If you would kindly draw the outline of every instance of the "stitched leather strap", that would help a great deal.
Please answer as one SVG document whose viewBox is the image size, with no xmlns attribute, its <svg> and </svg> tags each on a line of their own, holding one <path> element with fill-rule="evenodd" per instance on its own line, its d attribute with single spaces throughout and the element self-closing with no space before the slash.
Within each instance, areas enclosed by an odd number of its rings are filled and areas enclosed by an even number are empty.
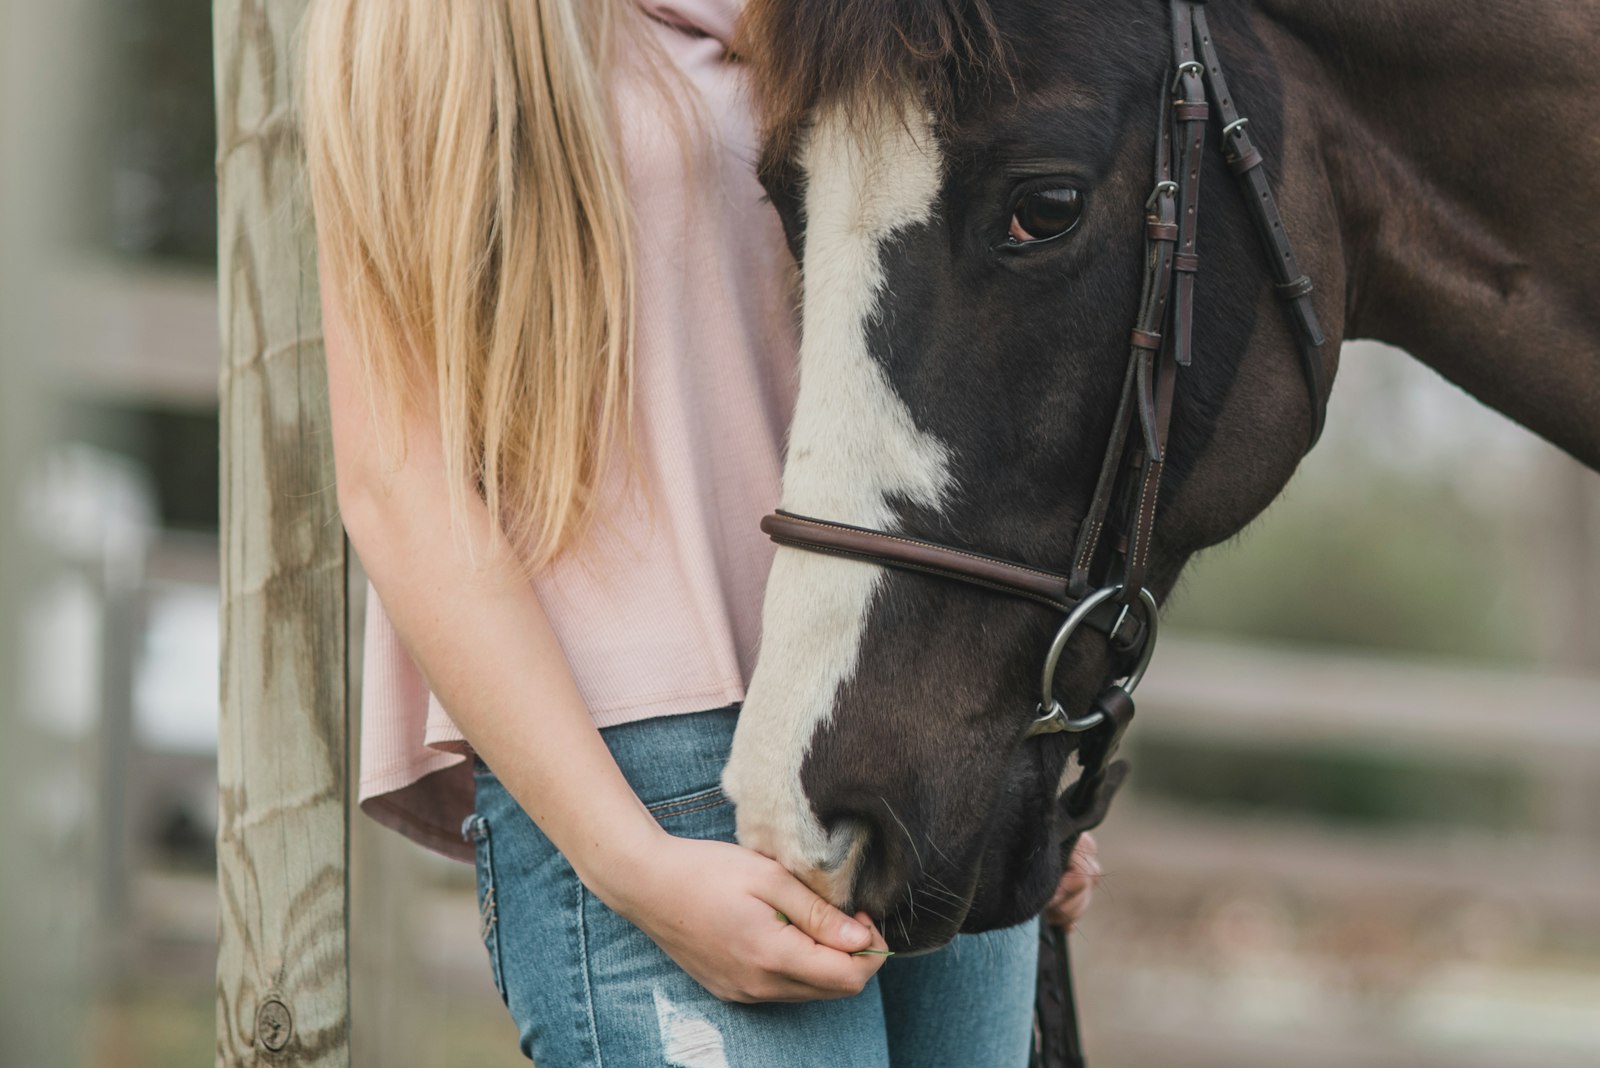
<svg viewBox="0 0 1600 1068">
<path fill-rule="evenodd" d="M 1286 302 L 1297 339 L 1297 347 L 1308 389 L 1311 409 L 1311 447 L 1320 439 L 1326 416 L 1326 395 L 1320 348 L 1326 342 L 1311 299 L 1312 284 L 1296 259 L 1258 150 L 1250 139 L 1248 119 L 1238 113 L 1209 29 L 1204 7 L 1193 9 L 1194 26 L 1207 79 L 1219 106 L 1219 116 L 1224 128 L 1223 149 L 1229 164 L 1239 180 L 1244 199 L 1262 241 L 1278 293 Z M 1194 6 L 1190 3 L 1175 0 L 1175 6 Z"/>
<path fill-rule="evenodd" d="M 1068 594 L 1068 576 L 983 554 L 954 549 L 919 539 L 799 515 L 779 510 L 762 518 L 761 529 L 778 544 L 946 578 L 1039 603 L 1063 613 L 1070 613 L 1081 600 Z M 1145 624 L 1135 613 L 1125 616 L 1111 604 L 1087 617 L 1087 625 L 1108 635 L 1113 650 L 1124 653 L 1139 649 L 1144 642 Z"/>
<path fill-rule="evenodd" d="M 924 572 L 982 586 L 1031 600 L 1068 613 L 1081 599 L 1068 595 L 1068 577 L 987 555 L 950 548 L 921 540 L 808 517 L 780 510 L 761 519 L 761 528 L 774 542 L 795 547 L 832 552 L 890 566 Z"/>
<path fill-rule="evenodd" d="M 1178 185 L 1180 240 L 1175 264 L 1182 273 L 1176 278 L 1172 329 L 1175 341 L 1174 357 L 1180 366 L 1187 367 L 1191 364 L 1195 274 L 1199 266 L 1197 241 L 1203 149 L 1210 110 L 1205 94 L 1202 69 L 1195 56 L 1194 12 L 1188 3 L 1174 3 L 1171 10 L 1174 48 L 1174 69 L 1179 72 L 1174 84 L 1179 99 L 1172 110 L 1178 127 L 1173 136 L 1178 152 L 1176 180 Z"/>
<path fill-rule="evenodd" d="M 1138 416 L 1147 454 L 1160 451 L 1159 428 L 1161 413 L 1155 412 L 1150 370 L 1156 360 L 1164 362 L 1180 343 L 1173 335 L 1180 324 L 1167 329 L 1176 255 L 1183 235 L 1180 213 L 1181 186 L 1173 181 L 1172 123 L 1173 101 L 1163 95 L 1155 156 L 1153 189 L 1147 201 L 1145 273 L 1127 369 L 1113 425 L 1084 521 L 1080 525 L 1073 556 L 1070 590 L 1074 596 L 1085 597 L 1091 589 L 1090 578 L 1110 510 L 1127 471 L 1135 479 L 1141 466 L 1136 449 L 1130 457 L 1128 441 L 1134 416 Z M 1131 604 L 1142 587 L 1142 570 L 1133 575 L 1124 567 L 1124 604 Z M 1153 506 L 1148 514 L 1153 523 Z M 1147 343 L 1159 339 L 1159 346 Z"/>
</svg>

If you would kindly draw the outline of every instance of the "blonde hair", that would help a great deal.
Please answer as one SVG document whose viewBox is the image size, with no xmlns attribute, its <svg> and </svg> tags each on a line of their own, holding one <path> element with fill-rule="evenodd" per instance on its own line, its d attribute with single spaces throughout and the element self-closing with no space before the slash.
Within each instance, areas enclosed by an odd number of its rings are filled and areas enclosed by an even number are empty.
<svg viewBox="0 0 1600 1068">
<path fill-rule="evenodd" d="M 316 0 L 305 28 L 302 112 L 311 194 L 326 265 L 337 281 L 387 452 L 403 450 L 400 415 L 433 390 L 450 484 L 450 512 L 458 526 L 474 488 L 530 574 L 572 546 L 596 517 L 596 490 L 618 446 L 631 446 L 634 256 L 629 207 L 606 77 L 619 33 L 628 32 L 626 0 Z"/>
</svg>

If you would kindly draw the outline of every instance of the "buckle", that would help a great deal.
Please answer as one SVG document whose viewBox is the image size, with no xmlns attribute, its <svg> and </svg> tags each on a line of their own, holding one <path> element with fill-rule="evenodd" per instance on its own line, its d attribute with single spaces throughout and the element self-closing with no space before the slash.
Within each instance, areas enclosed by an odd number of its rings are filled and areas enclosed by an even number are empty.
<svg viewBox="0 0 1600 1068">
<path fill-rule="evenodd" d="M 1186 73 L 1191 73 L 1197 77 L 1203 76 L 1204 69 L 1203 64 L 1195 60 L 1189 60 L 1178 65 L 1170 91 L 1175 94 L 1179 89 L 1181 82 Z M 1186 102 L 1181 100 L 1177 102 Z"/>
<path fill-rule="evenodd" d="M 1145 203 L 1145 208 L 1147 212 L 1153 209 L 1158 200 L 1164 195 L 1169 196 L 1175 196 L 1180 188 L 1176 182 L 1168 180 L 1159 181 Z"/>
</svg>

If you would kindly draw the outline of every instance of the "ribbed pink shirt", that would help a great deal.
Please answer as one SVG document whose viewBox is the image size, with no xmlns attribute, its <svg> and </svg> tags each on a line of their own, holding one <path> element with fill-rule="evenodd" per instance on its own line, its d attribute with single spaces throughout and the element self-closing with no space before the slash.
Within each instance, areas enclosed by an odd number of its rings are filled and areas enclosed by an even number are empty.
<svg viewBox="0 0 1600 1068">
<path fill-rule="evenodd" d="M 762 590 L 774 551 L 757 523 L 778 501 L 782 441 L 793 402 L 796 342 L 793 291 L 780 227 L 754 176 L 756 138 L 741 71 L 726 51 L 739 0 L 640 0 L 663 51 L 694 91 L 694 111 L 683 124 L 640 64 L 618 64 L 615 87 L 622 117 L 621 142 L 636 220 L 639 264 L 636 355 L 637 431 L 646 489 L 609 479 L 603 522 L 578 553 L 557 562 L 532 583 L 595 721 L 600 726 L 723 706 L 743 698 L 754 662 Z M 473 851 L 460 837 L 461 821 L 472 809 L 473 787 L 465 741 L 408 656 L 370 585 L 365 639 L 359 803 L 371 816 L 438 852 L 469 862 Z M 527 714 L 537 714 L 542 694 L 524 694 Z M 689 135 L 688 167 L 681 130 Z"/>
</svg>

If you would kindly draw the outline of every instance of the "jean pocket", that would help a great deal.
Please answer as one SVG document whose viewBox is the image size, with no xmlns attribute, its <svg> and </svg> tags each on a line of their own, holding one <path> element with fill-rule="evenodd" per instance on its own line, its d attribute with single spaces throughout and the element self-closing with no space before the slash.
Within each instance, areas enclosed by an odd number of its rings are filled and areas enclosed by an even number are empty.
<svg viewBox="0 0 1600 1068">
<path fill-rule="evenodd" d="M 463 838 L 474 844 L 477 895 L 480 923 L 480 935 L 488 954 L 494 984 L 502 1000 L 506 1000 L 506 989 L 502 963 L 490 824 L 482 814 L 475 813 L 466 817 L 462 827 Z"/>
<path fill-rule="evenodd" d="M 734 826 L 733 805 L 719 785 L 651 804 L 647 808 L 660 825 L 676 837 L 734 841 Z"/>
</svg>

